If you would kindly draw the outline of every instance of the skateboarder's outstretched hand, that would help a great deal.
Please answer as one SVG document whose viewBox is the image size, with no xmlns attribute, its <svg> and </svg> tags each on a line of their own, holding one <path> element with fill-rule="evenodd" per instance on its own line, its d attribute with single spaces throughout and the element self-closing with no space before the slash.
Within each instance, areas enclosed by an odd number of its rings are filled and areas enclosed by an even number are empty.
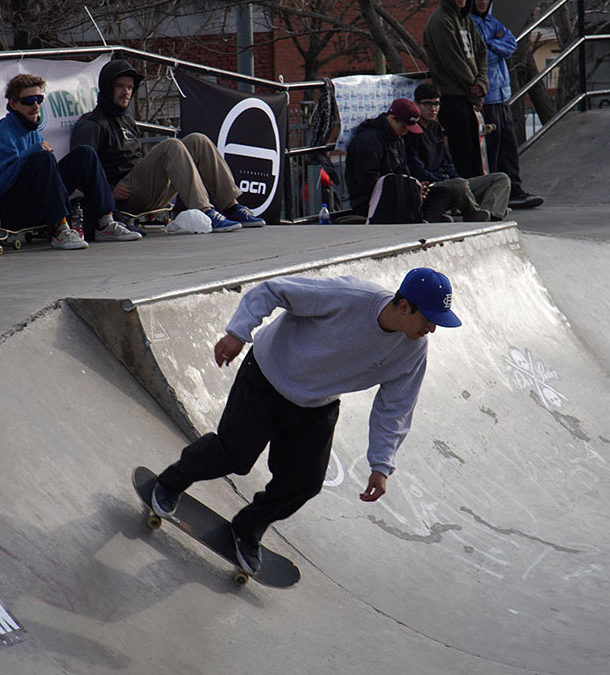
<svg viewBox="0 0 610 675">
<path fill-rule="evenodd" d="M 238 338 L 229 334 L 227 334 L 217 342 L 214 349 L 215 359 L 218 366 L 222 367 L 223 363 L 227 365 L 240 353 L 244 345 L 244 342 Z"/>
<path fill-rule="evenodd" d="M 360 493 L 360 500 L 370 502 L 375 501 L 381 497 L 386 491 L 386 476 L 378 471 L 372 471 L 370 475 L 367 487 L 364 493 Z"/>
</svg>

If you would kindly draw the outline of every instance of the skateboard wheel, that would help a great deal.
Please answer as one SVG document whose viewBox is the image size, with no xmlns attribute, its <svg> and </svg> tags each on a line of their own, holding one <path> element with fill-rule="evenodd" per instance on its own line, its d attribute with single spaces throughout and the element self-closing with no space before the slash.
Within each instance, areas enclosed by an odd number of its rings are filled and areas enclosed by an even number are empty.
<svg viewBox="0 0 610 675">
<path fill-rule="evenodd" d="M 233 579 L 234 583 L 238 586 L 243 586 L 248 582 L 249 578 L 248 574 L 242 571 L 238 571 L 234 573 Z"/>
<path fill-rule="evenodd" d="M 162 524 L 162 520 L 157 514 L 152 514 L 147 517 L 146 522 L 147 527 L 152 530 L 155 530 L 160 528 Z"/>
<path fill-rule="evenodd" d="M 21 240 L 17 238 L 12 243 L 12 245 L 15 250 L 19 250 L 21 247 Z"/>
</svg>

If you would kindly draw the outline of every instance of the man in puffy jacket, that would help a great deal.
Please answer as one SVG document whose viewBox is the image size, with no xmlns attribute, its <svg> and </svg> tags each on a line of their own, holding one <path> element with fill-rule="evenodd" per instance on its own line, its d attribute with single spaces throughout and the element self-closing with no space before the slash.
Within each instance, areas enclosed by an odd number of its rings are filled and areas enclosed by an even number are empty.
<svg viewBox="0 0 610 675">
<path fill-rule="evenodd" d="M 469 178 L 483 174 L 483 169 L 480 150 L 478 120 L 473 108 L 481 110 L 488 85 L 487 76 L 487 51 L 470 15 L 473 0 L 440 0 L 440 6 L 430 17 L 424 29 L 424 46 L 428 59 L 428 67 L 433 81 L 441 92 L 441 110 L 439 119 L 446 132 L 452 157 L 460 176 Z"/>
<path fill-rule="evenodd" d="M 510 208 L 531 208 L 541 205 L 544 201 L 542 197 L 526 193 L 521 184 L 518 150 L 511 110 L 507 103 L 511 96 L 510 76 L 506 60 L 517 50 L 517 42 L 511 31 L 492 15 L 492 4 L 490 0 L 474 0 L 472 17 L 488 51 L 488 74 L 489 87 L 484 100 L 483 113 L 486 122 L 496 125 L 496 131 L 486 136 L 486 141 L 490 172 L 501 171 L 507 174 L 511 180 L 511 192 L 509 204 Z"/>
<path fill-rule="evenodd" d="M 82 116 L 73 128 L 71 138 L 71 149 L 86 144 L 95 149 L 106 172 L 118 209 L 132 213 L 139 213 L 166 206 L 178 193 L 187 209 L 201 209 L 210 219 L 214 232 L 228 232 L 247 227 L 262 227 L 265 222 L 236 200 L 241 193 L 226 162 L 210 139 L 201 133 L 188 134 L 183 140 L 171 139 L 163 141 L 144 154 L 135 119 L 129 112 L 130 100 L 143 78 L 126 60 L 117 59 L 109 62 L 100 70 L 98 103 L 93 111 Z M 216 210 L 211 201 L 210 191 L 220 210 Z"/>
<path fill-rule="evenodd" d="M 422 182 L 424 199 L 423 204 L 424 219 L 429 222 L 451 222 L 452 218 L 444 213 L 449 210 L 461 210 L 466 220 L 481 222 L 487 221 L 490 215 L 488 211 L 469 206 L 464 198 L 463 191 L 440 182 L 429 186 L 426 180 L 414 175 L 410 170 L 405 139 L 412 134 L 420 135 L 424 133 L 418 122 L 420 118 L 420 110 L 414 102 L 401 98 L 394 101 L 387 113 L 381 113 L 378 117 L 366 120 L 357 127 L 347 150 L 345 176 L 352 208 L 356 215 L 367 216 L 370 199 L 377 180 L 387 174 L 412 175 Z"/>
</svg>

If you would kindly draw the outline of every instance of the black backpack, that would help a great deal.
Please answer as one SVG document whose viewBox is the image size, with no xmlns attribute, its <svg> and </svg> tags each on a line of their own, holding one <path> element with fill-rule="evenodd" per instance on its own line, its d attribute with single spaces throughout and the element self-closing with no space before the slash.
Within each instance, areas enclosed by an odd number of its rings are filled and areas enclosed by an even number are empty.
<svg viewBox="0 0 610 675">
<path fill-rule="evenodd" d="M 388 224 L 419 223 L 423 222 L 422 189 L 420 182 L 411 176 L 391 173 L 380 177 L 377 181 L 369 202 L 367 224 Z"/>
</svg>

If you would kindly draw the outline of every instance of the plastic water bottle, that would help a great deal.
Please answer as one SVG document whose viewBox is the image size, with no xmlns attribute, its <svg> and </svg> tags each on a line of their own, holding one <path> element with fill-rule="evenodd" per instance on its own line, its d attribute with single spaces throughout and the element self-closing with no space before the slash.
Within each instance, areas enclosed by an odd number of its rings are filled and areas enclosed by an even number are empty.
<svg viewBox="0 0 610 675">
<path fill-rule="evenodd" d="M 319 224 L 326 225 L 330 224 L 330 214 L 326 203 L 322 203 L 321 208 L 319 212 Z"/>
<path fill-rule="evenodd" d="M 76 201 L 71 211 L 70 224 L 71 228 L 79 233 L 82 237 L 84 232 L 83 223 L 84 219 L 83 212 L 80 202 Z"/>
</svg>

